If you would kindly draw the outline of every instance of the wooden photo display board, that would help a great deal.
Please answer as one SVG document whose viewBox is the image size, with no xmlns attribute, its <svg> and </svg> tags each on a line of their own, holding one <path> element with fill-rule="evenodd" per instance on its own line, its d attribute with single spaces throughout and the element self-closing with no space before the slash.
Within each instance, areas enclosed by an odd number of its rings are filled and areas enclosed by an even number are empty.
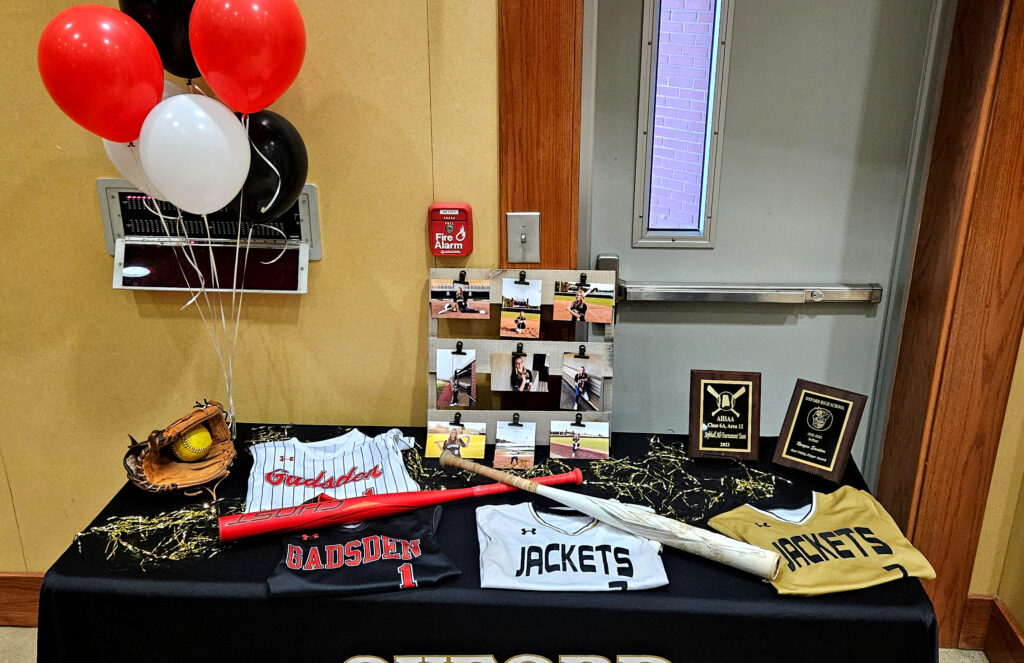
<svg viewBox="0 0 1024 663">
<path fill-rule="evenodd" d="M 867 398 L 863 395 L 799 379 L 796 384 L 775 452 L 773 462 L 779 465 L 796 469 L 820 476 L 838 483 L 842 476 L 850 456 L 850 452 Z"/>
<path fill-rule="evenodd" d="M 585 284 L 615 284 L 616 272 L 607 270 L 573 270 L 465 269 L 435 268 L 429 270 L 428 340 L 427 349 L 428 421 L 452 421 L 455 409 L 461 412 L 461 421 L 468 423 L 486 423 L 487 444 L 496 442 L 498 422 L 511 422 L 517 413 L 522 421 L 536 424 L 535 438 L 538 445 L 548 445 L 552 421 L 568 420 L 576 414 L 561 408 L 564 401 L 576 407 L 584 422 L 609 422 L 612 408 L 614 314 L 601 317 L 602 322 L 591 322 L 588 309 L 587 322 L 581 323 L 554 319 L 554 310 L 566 297 L 565 293 L 556 293 L 556 284 L 569 284 L 570 288 Z M 542 282 L 540 306 L 540 338 L 500 337 L 503 280 Z M 464 398 L 455 406 L 447 406 L 454 399 L 442 390 L 452 379 L 439 381 L 437 351 L 457 350 L 475 353 L 474 371 L 476 386 L 475 398 L 471 403 Z M 544 370 L 533 370 L 535 380 L 546 381 L 525 393 L 514 393 L 508 385 L 510 363 L 519 349 L 530 359 L 530 369 L 539 361 Z M 487 292 L 487 301 L 480 299 L 464 307 L 457 303 L 446 304 L 460 282 L 471 284 L 474 295 Z M 578 364 L 585 359 L 595 359 L 586 365 L 588 398 L 577 398 L 574 388 Z M 441 312 L 446 305 L 452 311 L 470 308 L 479 311 L 486 306 L 489 311 L 456 316 Z M 602 293 L 602 303 L 612 307 L 613 293 Z M 585 330 L 588 340 L 568 340 L 576 338 Z M 444 396 L 448 397 L 445 408 L 438 408 Z M 448 377 L 447 367 L 442 367 L 441 376 Z"/>
<path fill-rule="evenodd" d="M 761 373 L 691 370 L 689 455 L 693 457 L 720 456 L 744 459 L 758 459 L 759 449 L 760 393 Z"/>
</svg>

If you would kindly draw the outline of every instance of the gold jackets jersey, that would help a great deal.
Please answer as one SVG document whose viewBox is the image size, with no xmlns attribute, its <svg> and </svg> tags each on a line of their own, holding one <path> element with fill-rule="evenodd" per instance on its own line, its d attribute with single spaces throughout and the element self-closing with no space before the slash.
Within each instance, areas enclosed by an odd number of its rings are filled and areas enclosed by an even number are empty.
<svg viewBox="0 0 1024 663">
<path fill-rule="evenodd" d="M 778 578 L 772 582 L 778 593 L 807 596 L 859 589 L 910 576 L 928 579 L 935 578 L 934 570 L 922 554 L 913 547 L 884 508 L 867 492 L 845 486 L 830 494 L 813 493 L 811 504 L 800 509 L 764 511 L 745 505 L 711 519 L 708 525 L 727 536 L 778 552 L 783 561 Z"/>
</svg>

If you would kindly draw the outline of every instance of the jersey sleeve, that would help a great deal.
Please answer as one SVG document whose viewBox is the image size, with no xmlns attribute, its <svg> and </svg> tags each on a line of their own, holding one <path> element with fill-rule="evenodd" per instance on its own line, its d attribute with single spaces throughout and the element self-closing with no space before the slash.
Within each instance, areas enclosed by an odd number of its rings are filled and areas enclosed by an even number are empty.
<svg viewBox="0 0 1024 663">
<path fill-rule="evenodd" d="M 396 428 L 392 428 L 385 433 L 381 437 L 383 441 L 393 445 L 400 450 L 408 450 L 414 448 L 414 437 L 410 436 L 403 436 L 402 431 Z"/>
<path fill-rule="evenodd" d="M 493 510 L 493 507 L 487 505 L 476 508 L 476 521 L 480 556 L 479 561 L 481 575 L 487 557 L 486 552 L 491 541 L 488 531 L 490 514 Z"/>
<path fill-rule="evenodd" d="M 436 505 L 431 514 L 431 518 L 430 522 L 432 533 L 436 536 L 443 513 L 443 509 L 442 505 Z"/>
<path fill-rule="evenodd" d="M 724 535 L 737 540 L 745 541 L 744 537 L 736 530 L 732 526 L 730 515 L 732 511 L 719 515 L 709 520 L 707 525 L 716 531 Z"/>
</svg>

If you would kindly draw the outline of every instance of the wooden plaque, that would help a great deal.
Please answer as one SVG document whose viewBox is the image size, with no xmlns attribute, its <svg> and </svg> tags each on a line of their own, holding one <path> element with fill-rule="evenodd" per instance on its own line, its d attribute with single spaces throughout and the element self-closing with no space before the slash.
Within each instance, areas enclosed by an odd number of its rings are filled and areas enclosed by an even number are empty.
<svg viewBox="0 0 1024 663">
<path fill-rule="evenodd" d="M 867 399 L 865 395 L 838 389 L 800 379 L 796 384 L 775 452 L 773 462 L 779 465 L 797 469 L 823 477 L 837 483 L 842 477 Z"/>
<path fill-rule="evenodd" d="M 744 459 L 758 459 L 759 449 L 760 395 L 761 373 L 748 372 L 709 371 L 691 370 L 689 456 L 694 457 L 730 457 Z"/>
</svg>

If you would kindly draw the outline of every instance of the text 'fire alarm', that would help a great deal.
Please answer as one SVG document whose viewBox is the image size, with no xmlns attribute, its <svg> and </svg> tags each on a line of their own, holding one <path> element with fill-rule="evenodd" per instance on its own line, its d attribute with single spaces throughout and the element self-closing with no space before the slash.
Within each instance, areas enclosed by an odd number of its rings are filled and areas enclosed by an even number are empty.
<svg viewBox="0 0 1024 663">
<path fill-rule="evenodd" d="M 463 202 L 437 202 L 430 205 L 428 212 L 428 221 L 429 239 L 432 254 L 436 256 L 468 256 L 472 251 L 473 246 L 472 223 L 472 210 L 470 204 Z"/>
</svg>

